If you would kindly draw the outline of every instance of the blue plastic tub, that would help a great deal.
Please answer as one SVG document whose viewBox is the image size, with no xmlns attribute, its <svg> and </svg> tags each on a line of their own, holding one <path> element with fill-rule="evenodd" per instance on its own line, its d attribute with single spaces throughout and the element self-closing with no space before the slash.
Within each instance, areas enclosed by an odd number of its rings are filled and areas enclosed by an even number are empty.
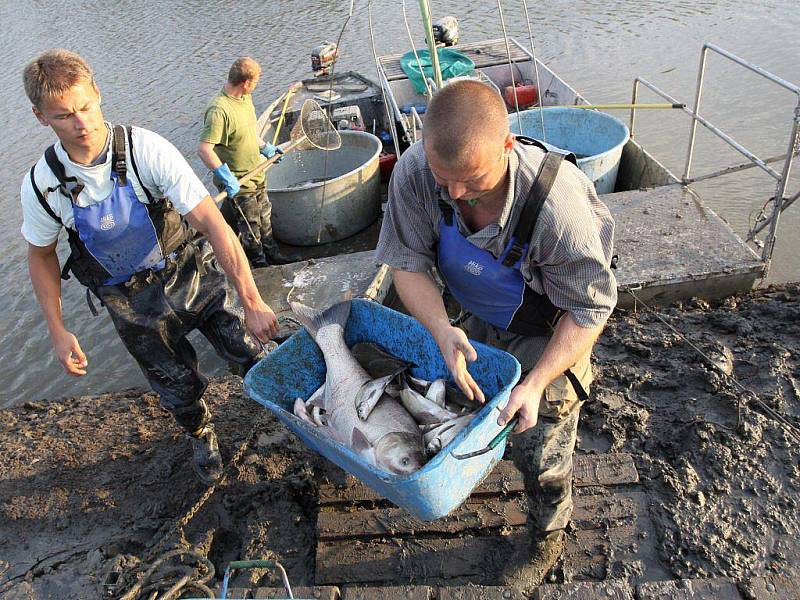
<svg viewBox="0 0 800 600">
<path fill-rule="evenodd" d="M 594 184 L 598 194 L 613 193 L 623 148 L 629 139 L 629 130 L 623 122 L 613 116 L 593 110 L 564 107 L 546 107 L 521 111 L 518 118 L 516 113 L 509 114 L 509 125 L 512 133 L 519 134 L 538 139 L 573 153 L 578 157 L 577 165 Z M 542 110 L 546 135 L 546 141 L 542 138 Z M 523 126 L 520 132 L 520 120 Z"/>
<path fill-rule="evenodd" d="M 460 432 L 452 442 L 415 473 L 399 477 L 367 463 L 347 447 L 343 446 L 292 414 L 293 403 L 296 398 L 308 399 L 324 382 L 326 370 L 323 356 L 318 346 L 305 330 L 300 330 L 252 368 L 245 377 L 244 387 L 247 394 L 270 410 L 310 447 L 358 478 L 378 493 L 421 520 L 433 520 L 448 514 L 462 503 L 502 457 L 506 442 L 499 444 L 493 451 L 472 459 L 456 460 L 450 452 L 461 454 L 484 448 L 501 429 L 496 422 L 500 408 L 504 407 L 520 375 L 520 365 L 511 354 L 474 342 L 479 357 L 468 369 L 489 399 L 469 426 Z M 359 342 L 374 342 L 392 354 L 419 366 L 411 371 L 414 376 L 429 380 L 450 377 L 437 346 L 428 331 L 417 321 L 403 314 L 371 301 L 357 299 L 352 302 L 351 313 L 345 329 L 346 343 L 351 346 Z"/>
</svg>

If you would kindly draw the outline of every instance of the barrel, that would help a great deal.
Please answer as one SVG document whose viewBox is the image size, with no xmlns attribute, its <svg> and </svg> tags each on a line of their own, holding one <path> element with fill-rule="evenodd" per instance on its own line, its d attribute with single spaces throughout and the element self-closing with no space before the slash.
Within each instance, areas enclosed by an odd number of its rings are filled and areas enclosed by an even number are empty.
<svg viewBox="0 0 800 600">
<path fill-rule="evenodd" d="M 522 111 L 509 115 L 509 123 L 512 133 L 520 134 L 540 140 L 564 150 L 574 153 L 578 158 L 577 165 L 594 184 L 598 194 L 612 193 L 615 188 L 616 180 L 623 147 L 629 139 L 628 127 L 620 120 L 612 116 L 598 111 L 568 107 L 546 107 Z M 544 137 L 542 131 L 542 116 L 544 121 Z"/>
</svg>

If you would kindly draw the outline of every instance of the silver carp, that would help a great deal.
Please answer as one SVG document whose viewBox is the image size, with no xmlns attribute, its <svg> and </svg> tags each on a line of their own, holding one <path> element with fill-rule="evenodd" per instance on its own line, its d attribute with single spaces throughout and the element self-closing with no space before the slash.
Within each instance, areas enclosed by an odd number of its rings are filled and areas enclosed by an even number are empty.
<svg viewBox="0 0 800 600">
<path fill-rule="evenodd" d="M 384 393 L 387 385 L 397 374 L 391 374 L 379 379 L 372 379 L 353 356 L 344 339 L 344 327 L 349 315 L 351 302 L 347 299 L 322 312 L 295 302 L 291 302 L 291 307 L 297 317 L 317 343 L 323 354 L 327 370 L 324 392 L 316 402 L 324 412 L 324 427 L 334 439 L 347 446 L 373 464 L 395 474 L 409 474 L 421 468 L 426 463 L 422 436 L 417 424 L 408 412 L 395 399 Z M 359 417 L 358 405 L 364 418 Z"/>
</svg>

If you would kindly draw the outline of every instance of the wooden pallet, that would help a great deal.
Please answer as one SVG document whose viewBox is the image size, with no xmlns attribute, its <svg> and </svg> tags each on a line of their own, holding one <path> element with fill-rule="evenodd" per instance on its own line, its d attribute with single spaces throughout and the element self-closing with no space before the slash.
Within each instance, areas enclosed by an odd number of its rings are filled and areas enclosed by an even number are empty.
<svg viewBox="0 0 800 600">
<path fill-rule="evenodd" d="M 381 586 L 427 584 L 454 585 L 462 582 L 494 586 L 494 573 L 514 549 L 523 542 L 527 507 L 522 477 L 510 461 L 501 461 L 461 508 L 446 517 L 433 522 L 417 521 L 351 477 L 345 486 L 323 484 L 319 491 L 320 508 L 317 525 L 316 585 Z M 639 479 L 632 457 L 627 454 L 575 456 L 574 469 L 575 503 L 572 532 L 565 552 L 564 567 L 573 579 L 601 579 L 614 568 L 609 561 L 632 561 L 653 538 L 644 494 L 636 489 Z"/>
</svg>

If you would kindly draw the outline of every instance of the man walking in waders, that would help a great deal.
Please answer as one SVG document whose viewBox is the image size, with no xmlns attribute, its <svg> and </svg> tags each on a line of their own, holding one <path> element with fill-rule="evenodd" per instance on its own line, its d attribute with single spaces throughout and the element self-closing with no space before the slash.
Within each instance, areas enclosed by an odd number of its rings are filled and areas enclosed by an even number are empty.
<svg viewBox="0 0 800 600">
<path fill-rule="evenodd" d="M 511 457 L 523 473 L 529 501 L 528 543 L 513 550 L 499 575 L 500 582 L 529 591 L 538 586 L 563 551 L 564 532 L 571 515 L 572 458 L 580 410 L 591 381 L 590 351 L 617 301 L 616 282 L 611 270 L 614 223 L 607 208 L 599 201 L 592 183 L 561 154 L 544 151 L 510 133 L 504 101 L 489 87 L 476 81 L 458 81 L 445 86 L 432 97 L 423 123 L 423 140 L 404 152 L 393 173 L 376 258 L 394 268 L 394 283 L 405 306 L 432 334 L 456 382 L 468 397 L 485 400 L 465 365 L 478 357 L 468 337 L 511 352 L 522 365 L 523 376 L 497 420 L 502 425 L 518 417 Z M 468 315 L 461 329 L 450 324 L 441 295 L 428 271 L 437 266 L 449 290 Z"/>
<path fill-rule="evenodd" d="M 257 340 L 265 342 L 278 331 L 274 313 L 263 301 L 255 285 L 244 252 L 203 185 L 176 148 L 159 135 L 142 128 L 109 124 L 103 118 L 100 94 L 89 65 L 81 56 L 63 49 L 48 50 L 29 63 L 24 72 L 24 86 L 40 124 L 51 127 L 58 139 L 23 179 L 21 190 L 23 217 L 22 233 L 28 244 L 28 263 L 32 284 L 48 326 L 56 354 L 68 375 L 81 376 L 87 373 L 88 360 L 75 336 L 66 328 L 61 314 L 60 279 L 74 275 L 107 309 L 125 347 L 136 360 L 163 405 L 190 436 L 193 446 L 193 467 L 202 481 L 210 485 L 221 478 L 223 465 L 207 405 L 202 398 L 208 381 L 198 370 L 196 354 L 185 336 L 198 328 L 222 356 L 248 370 L 262 354 Z M 55 251 L 60 229 L 66 229 L 71 253 L 62 271 Z M 195 242 L 185 222 L 206 237 Z M 239 307 L 227 280 L 234 285 L 243 309 Z"/>
<path fill-rule="evenodd" d="M 272 206 L 267 194 L 265 176 L 262 172 L 240 185 L 237 180 L 260 164 L 263 158 L 271 158 L 281 150 L 270 143 L 263 143 L 257 136 L 257 122 L 252 95 L 260 79 L 261 69 L 256 61 L 246 56 L 236 60 L 231 67 L 223 90 L 209 102 L 204 115 L 204 122 L 197 153 L 204 164 L 213 172 L 215 184 L 219 190 L 228 192 L 222 206 L 222 211 L 228 221 L 237 231 L 249 261 L 254 268 L 295 262 L 299 258 L 281 254 L 274 239 L 271 221 Z"/>
</svg>

